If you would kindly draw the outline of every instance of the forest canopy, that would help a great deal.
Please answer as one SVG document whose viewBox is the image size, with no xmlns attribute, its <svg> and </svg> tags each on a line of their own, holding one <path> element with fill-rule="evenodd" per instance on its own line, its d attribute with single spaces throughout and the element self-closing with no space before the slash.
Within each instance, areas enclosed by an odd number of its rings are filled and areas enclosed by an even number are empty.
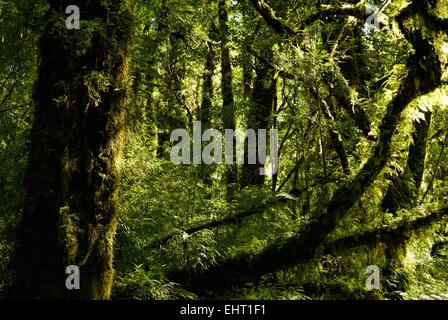
<svg viewBox="0 0 448 320">
<path fill-rule="evenodd" d="M 204 299 L 278 299 L 285 300 L 334 299 L 448 300 L 448 85 L 448 2 L 444 0 L 113 0 L 109 1 L 91 0 L 0 0 L 0 299 L 98 299 L 131 300 Z M 74 285 L 68 284 L 79 273 Z"/>
</svg>

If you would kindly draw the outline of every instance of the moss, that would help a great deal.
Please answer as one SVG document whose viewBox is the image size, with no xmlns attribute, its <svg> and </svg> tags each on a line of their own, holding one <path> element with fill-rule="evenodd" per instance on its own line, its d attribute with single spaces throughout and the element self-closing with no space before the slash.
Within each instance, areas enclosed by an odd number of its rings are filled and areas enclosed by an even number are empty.
<svg viewBox="0 0 448 320">
<path fill-rule="evenodd" d="M 109 299 L 113 275 L 113 240 L 116 228 L 117 193 L 119 178 L 118 167 L 124 123 L 124 106 L 128 81 L 129 55 L 133 32 L 132 12 L 127 9 L 125 0 L 107 4 L 99 1 L 90 1 L 86 6 L 83 22 L 84 32 L 62 29 L 58 17 L 59 4 L 53 4 L 47 16 L 48 22 L 40 41 L 41 61 L 34 97 L 36 106 L 32 137 L 32 144 L 25 185 L 27 195 L 25 212 L 22 218 L 20 240 L 16 255 L 20 261 L 32 260 L 32 264 L 18 263 L 18 274 L 17 291 L 19 296 L 31 298 Z M 65 267 L 69 264 L 80 266 L 82 290 L 65 290 Z M 31 281 L 19 275 L 31 273 L 35 275 Z M 36 254 L 42 254 L 40 258 L 29 257 Z"/>
<path fill-rule="evenodd" d="M 78 247 L 77 234 L 77 228 L 74 220 L 77 216 L 74 214 L 70 214 L 70 210 L 69 207 L 61 207 L 59 212 L 61 217 L 60 228 L 60 240 L 66 250 L 65 254 L 66 256 L 66 264 L 69 265 L 76 264 L 76 259 Z"/>
</svg>

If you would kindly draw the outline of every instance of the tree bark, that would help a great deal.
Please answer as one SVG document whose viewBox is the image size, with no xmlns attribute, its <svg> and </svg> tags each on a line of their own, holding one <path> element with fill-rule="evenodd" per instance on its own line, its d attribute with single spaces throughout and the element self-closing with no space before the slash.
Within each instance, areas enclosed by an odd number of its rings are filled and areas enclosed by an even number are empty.
<svg viewBox="0 0 448 320">
<path fill-rule="evenodd" d="M 118 162 L 121 148 L 121 137 L 124 125 L 124 107 L 128 82 L 128 70 L 130 51 L 133 35 L 133 5 L 123 0 L 105 1 L 84 1 L 81 7 L 81 30 L 67 30 L 65 24 L 65 9 L 73 1 L 50 1 L 50 8 L 46 16 L 48 22 L 39 43 L 40 55 L 40 66 L 34 93 L 35 108 L 29 161 L 24 181 L 26 198 L 21 221 L 18 227 L 18 242 L 15 255 L 16 277 L 14 288 L 14 297 L 22 299 L 108 299 L 113 279 L 113 240 L 117 223 L 117 194 L 119 182 Z M 65 270 L 68 265 L 77 265 L 80 270 L 80 290 L 67 290 L 65 283 L 66 277 Z"/>
<path fill-rule="evenodd" d="M 422 182 L 425 165 L 426 149 L 428 138 L 428 134 L 431 121 L 431 112 L 427 111 L 425 114 L 425 120 L 414 121 L 415 130 L 412 135 L 412 143 L 409 148 L 406 168 L 403 173 L 391 179 L 391 183 L 382 202 L 382 208 L 384 212 L 388 211 L 395 214 L 400 208 L 405 208 L 409 209 L 415 206 L 418 196 L 420 187 Z"/>
<path fill-rule="evenodd" d="M 198 117 L 201 122 L 201 127 L 202 133 L 207 130 L 211 128 L 212 118 L 212 109 L 213 87 L 213 76 L 215 68 L 215 62 L 214 64 L 215 57 L 214 48 L 212 43 L 208 42 L 207 43 L 206 61 L 205 63 L 203 75 L 202 94 L 202 101 Z M 211 176 L 216 167 L 204 164 L 201 164 L 200 169 L 200 175 L 205 184 L 212 184 Z M 211 23 L 209 34 L 209 39 L 215 40 L 216 36 L 216 32 L 214 23 Z"/>
<path fill-rule="evenodd" d="M 266 129 L 268 133 L 273 121 L 272 119 L 274 110 L 274 106 L 276 98 L 276 86 L 277 82 L 274 78 L 274 71 L 262 62 L 257 62 L 255 69 L 256 76 L 252 93 L 252 100 L 250 104 L 247 119 L 247 128 L 253 129 L 256 131 L 257 143 L 258 141 L 258 129 Z M 246 164 L 243 166 L 241 178 L 241 188 L 251 185 L 263 185 L 265 176 L 259 174 L 259 168 L 264 164 Z M 265 60 L 270 61 L 273 57 L 273 53 L 271 49 L 266 49 Z M 266 142 L 268 145 L 269 141 L 267 133 Z"/>
<path fill-rule="evenodd" d="M 235 111 L 233 90 L 232 81 L 232 69 L 230 57 L 229 38 L 228 15 L 226 5 L 226 0 L 219 0 L 218 3 L 219 23 L 220 29 L 221 53 L 221 72 L 222 76 L 221 83 L 221 87 L 223 100 L 222 113 L 222 121 L 224 129 L 235 129 Z M 234 194 L 237 189 L 238 175 L 238 168 L 236 164 L 235 153 L 235 147 L 234 149 L 234 164 L 227 165 L 225 176 L 227 187 L 227 198 L 232 199 Z M 234 140 L 234 147 L 235 145 L 235 138 Z"/>
</svg>

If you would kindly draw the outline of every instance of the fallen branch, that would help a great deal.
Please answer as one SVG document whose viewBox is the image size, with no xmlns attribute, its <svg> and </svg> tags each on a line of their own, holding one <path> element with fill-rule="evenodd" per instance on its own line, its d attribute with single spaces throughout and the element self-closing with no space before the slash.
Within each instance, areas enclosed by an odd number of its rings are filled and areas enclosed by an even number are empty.
<svg viewBox="0 0 448 320">
<path fill-rule="evenodd" d="M 158 240 L 144 247 L 144 249 L 148 250 L 157 248 L 166 244 L 170 240 L 179 235 L 185 233 L 189 235 L 202 230 L 216 228 L 221 226 L 239 222 L 240 221 L 247 217 L 262 213 L 266 210 L 280 203 L 286 199 L 283 195 L 279 194 L 277 197 L 267 201 L 261 205 L 254 208 L 248 210 L 242 211 L 232 216 L 219 220 L 212 221 L 208 223 L 194 227 L 182 230 L 179 232 L 173 233 Z"/>
</svg>

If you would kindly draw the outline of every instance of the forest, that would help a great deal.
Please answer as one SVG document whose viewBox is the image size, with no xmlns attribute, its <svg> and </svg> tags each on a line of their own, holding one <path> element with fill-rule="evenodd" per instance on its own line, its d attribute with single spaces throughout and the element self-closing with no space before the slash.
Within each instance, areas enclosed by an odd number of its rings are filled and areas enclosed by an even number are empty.
<svg viewBox="0 0 448 320">
<path fill-rule="evenodd" d="M 448 300 L 448 30 L 448 0 L 0 0 L 0 300 Z"/>
</svg>

